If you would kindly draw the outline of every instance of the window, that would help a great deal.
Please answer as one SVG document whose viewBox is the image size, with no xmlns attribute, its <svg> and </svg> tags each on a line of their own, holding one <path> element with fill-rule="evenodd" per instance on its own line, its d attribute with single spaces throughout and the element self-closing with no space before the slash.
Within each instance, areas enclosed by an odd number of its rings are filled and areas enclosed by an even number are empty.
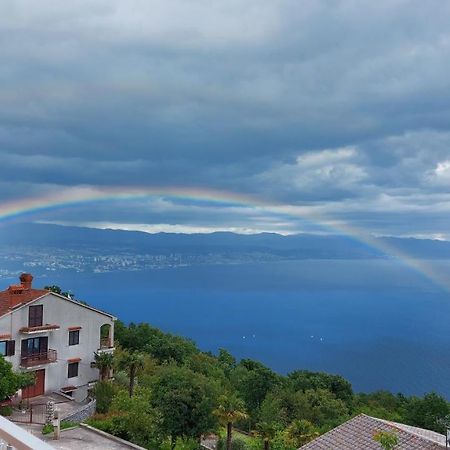
<svg viewBox="0 0 450 450">
<path fill-rule="evenodd" d="M 13 340 L 11 341 L 0 341 L 0 355 L 7 356 L 14 356 L 15 354 L 15 341 Z"/>
<path fill-rule="evenodd" d="M 77 362 L 73 362 L 75 363 L 69 363 L 68 366 L 68 378 L 78 377 L 78 371 L 79 363 Z"/>
<path fill-rule="evenodd" d="M 69 346 L 74 345 L 78 345 L 79 343 L 79 330 L 75 330 L 73 331 L 69 331 Z"/>
<path fill-rule="evenodd" d="M 46 354 L 48 351 L 48 337 L 38 337 L 36 338 L 31 338 L 22 340 L 22 355 L 25 356 L 41 354 Z"/>
<path fill-rule="evenodd" d="M 33 306 L 29 306 L 29 327 L 33 327 L 42 326 L 43 324 L 43 305 L 37 305 Z"/>
</svg>

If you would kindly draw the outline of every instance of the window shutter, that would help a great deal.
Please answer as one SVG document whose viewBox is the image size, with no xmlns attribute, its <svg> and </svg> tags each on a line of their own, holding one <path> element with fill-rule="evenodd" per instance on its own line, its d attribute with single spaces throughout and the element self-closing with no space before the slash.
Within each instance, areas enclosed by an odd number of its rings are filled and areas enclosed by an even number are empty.
<svg viewBox="0 0 450 450">
<path fill-rule="evenodd" d="M 6 356 L 14 356 L 15 354 L 15 340 L 9 340 L 11 341 L 7 341 L 6 346 Z"/>
<path fill-rule="evenodd" d="M 42 326 L 43 322 L 43 305 L 37 305 L 33 306 L 29 306 L 29 327 L 31 327 Z"/>
</svg>

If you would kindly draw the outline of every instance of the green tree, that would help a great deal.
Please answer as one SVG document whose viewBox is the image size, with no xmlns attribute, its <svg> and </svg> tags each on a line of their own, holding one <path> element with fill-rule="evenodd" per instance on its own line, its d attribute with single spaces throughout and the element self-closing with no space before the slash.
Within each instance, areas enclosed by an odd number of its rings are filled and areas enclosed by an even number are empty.
<svg viewBox="0 0 450 450">
<path fill-rule="evenodd" d="M 129 393 L 129 397 L 132 397 L 133 395 L 135 383 L 138 372 L 144 368 L 144 364 L 145 360 L 143 354 L 135 351 L 123 351 L 119 359 L 118 364 L 119 367 L 127 372 L 129 379 L 129 387 L 128 391 Z"/>
<path fill-rule="evenodd" d="M 213 413 L 217 403 L 217 387 L 207 378 L 184 367 L 169 365 L 162 368 L 152 385 L 152 405 L 161 413 L 161 427 L 164 433 L 170 437 L 171 448 L 174 449 L 178 438 L 194 438 L 199 439 L 201 435 L 214 429 L 217 423 L 216 418 Z"/>
<path fill-rule="evenodd" d="M 256 426 L 257 430 L 256 431 L 257 435 L 261 437 L 263 442 L 264 450 L 270 450 L 270 445 L 272 441 L 275 437 L 279 428 L 276 423 L 267 421 L 259 421 Z"/>
<path fill-rule="evenodd" d="M 377 391 L 370 393 L 359 393 L 354 396 L 353 405 L 353 413 L 355 414 L 362 413 L 383 419 L 399 422 L 403 422 L 408 400 L 403 396 L 399 394 L 395 395 L 387 391 Z"/>
<path fill-rule="evenodd" d="M 152 394 L 150 390 L 138 387 L 136 390 L 136 394 L 131 397 L 124 391 L 119 391 L 114 398 L 111 405 L 111 412 L 114 418 L 115 434 L 120 437 L 141 446 L 152 449 L 160 447 L 163 439 L 160 428 L 161 417 L 157 411 L 151 405 Z"/>
<path fill-rule="evenodd" d="M 100 380 L 106 380 L 109 378 L 109 374 L 114 365 L 114 354 L 107 352 L 101 352 L 97 353 L 94 353 L 95 365 L 98 368 L 100 376 Z"/>
<path fill-rule="evenodd" d="M 180 365 L 187 361 L 193 355 L 200 352 L 192 341 L 181 337 L 162 332 L 146 323 L 137 324 L 131 323 L 127 327 L 118 320 L 115 326 L 115 335 L 116 339 L 124 349 L 135 351 L 145 352 L 157 359 L 160 363 L 174 361 Z"/>
<path fill-rule="evenodd" d="M 397 434 L 393 431 L 382 431 L 380 430 L 375 433 L 373 437 L 375 441 L 380 443 L 384 450 L 392 450 L 397 446 L 398 442 L 398 438 Z"/>
<path fill-rule="evenodd" d="M 6 400 L 11 396 L 15 394 L 18 390 L 34 384 L 34 376 L 32 373 L 18 372 L 14 372 L 12 369 L 12 364 L 5 360 L 1 354 L 0 357 L 0 402 Z"/>
<path fill-rule="evenodd" d="M 351 407 L 353 398 L 353 392 L 351 384 L 341 376 L 337 375 L 333 375 L 321 372 L 312 372 L 303 370 L 301 371 L 295 371 L 288 374 L 288 382 L 294 391 L 298 391 L 300 390 L 304 392 L 307 390 L 325 389 L 330 391 L 338 399 L 342 400 L 349 407 Z"/>
<path fill-rule="evenodd" d="M 269 391 L 274 390 L 281 378 L 270 369 L 258 362 L 249 359 L 245 359 L 238 364 L 231 375 L 231 381 L 234 387 L 246 404 L 246 408 L 251 416 L 255 416 L 257 411 Z"/>
<path fill-rule="evenodd" d="M 405 418 L 408 424 L 442 433 L 445 432 L 445 428 L 442 423 L 443 421 L 450 412 L 449 403 L 441 396 L 435 393 L 428 393 L 423 398 L 415 397 L 411 397 L 408 403 L 405 414 Z"/>
<path fill-rule="evenodd" d="M 220 350 L 219 348 L 219 353 L 217 359 L 219 365 L 223 370 L 226 376 L 229 377 L 232 372 L 236 367 L 236 360 L 231 353 L 230 353 L 226 350 L 221 348 Z"/>
<path fill-rule="evenodd" d="M 330 429 L 348 419 L 348 409 L 342 400 L 338 399 L 329 391 L 325 389 L 318 389 L 316 390 L 310 389 L 303 392 L 298 392 L 293 396 L 294 410 L 294 414 L 296 418 L 302 418 L 308 420 L 319 428 Z"/>
<path fill-rule="evenodd" d="M 223 384 L 227 381 L 223 369 L 217 364 L 217 360 L 214 357 L 204 353 L 193 354 L 185 363 L 187 367 L 195 372 L 199 373 L 208 377 L 208 378 L 217 380 Z"/>
<path fill-rule="evenodd" d="M 112 400 L 117 391 L 116 385 L 107 380 L 103 381 L 98 381 L 93 389 L 93 393 L 96 399 L 96 412 L 101 413 L 107 413 L 111 405 Z"/>
<path fill-rule="evenodd" d="M 65 297 L 72 298 L 73 300 L 74 296 L 71 292 L 67 291 L 63 291 L 63 290 L 60 286 L 56 285 L 48 285 L 43 288 L 52 292 L 56 293 Z"/>
<path fill-rule="evenodd" d="M 227 430 L 226 445 L 226 450 L 231 450 L 232 440 L 232 432 L 234 423 L 247 418 L 248 417 L 246 412 L 244 402 L 234 393 L 229 393 L 220 397 L 218 403 L 218 407 L 214 411 L 214 413 L 221 423 L 225 425 Z"/>
<path fill-rule="evenodd" d="M 298 448 L 316 438 L 319 434 L 317 430 L 312 423 L 306 420 L 302 419 L 295 419 L 285 430 L 285 440 L 288 446 Z"/>
</svg>

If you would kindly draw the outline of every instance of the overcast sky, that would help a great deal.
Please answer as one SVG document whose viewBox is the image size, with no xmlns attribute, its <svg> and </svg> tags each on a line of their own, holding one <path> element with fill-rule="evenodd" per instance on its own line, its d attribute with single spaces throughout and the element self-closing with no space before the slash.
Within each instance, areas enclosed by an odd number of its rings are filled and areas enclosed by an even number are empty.
<svg viewBox="0 0 450 450">
<path fill-rule="evenodd" d="M 450 238 L 450 1 L 364 0 L 70 0 L 1 0 L 0 9 L 0 202 L 89 186 L 186 186 L 229 191 L 253 196 L 264 201 L 309 208 L 329 222 L 340 221 L 376 234 Z M 37 220 L 157 230 L 206 231 L 229 228 L 240 231 L 313 231 L 310 224 L 292 218 L 242 206 L 178 200 L 167 197 L 89 205 L 32 216 Z"/>
</svg>

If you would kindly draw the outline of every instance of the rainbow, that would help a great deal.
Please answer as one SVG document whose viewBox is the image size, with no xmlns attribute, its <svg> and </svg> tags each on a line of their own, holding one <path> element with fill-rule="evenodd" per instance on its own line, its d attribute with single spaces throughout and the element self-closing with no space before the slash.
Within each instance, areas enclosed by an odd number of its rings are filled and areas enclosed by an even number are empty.
<svg viewBox="0 0 450 450">
<path fill-rule="evenodd" d="M 81 186 L 39 196 L 19 199 L 10 202 L 0 203 L 0 222 L 12 220 L 26 216 L 43 213 L 48 211 L 99 202 L 123 201 L 152 198 L 167 198 L 234 206 L 249 208 L 276 215 L 281 215 L 299 219 L 318 226 L 335 234 L 342 234 L 401 261 L 410 268 L 424 276 L 440 287 L 450 292 L 450 279 L 437 272 L 424 261 L 413 257 L 389 245 L 365 231 L 344 222 L 333 221 L 317 213 L 314 207 L 285 204 L 265 201 L 252 196 L 219 190 L 179 186 L 163 187 L 103 187 Z"/>
</svg>

